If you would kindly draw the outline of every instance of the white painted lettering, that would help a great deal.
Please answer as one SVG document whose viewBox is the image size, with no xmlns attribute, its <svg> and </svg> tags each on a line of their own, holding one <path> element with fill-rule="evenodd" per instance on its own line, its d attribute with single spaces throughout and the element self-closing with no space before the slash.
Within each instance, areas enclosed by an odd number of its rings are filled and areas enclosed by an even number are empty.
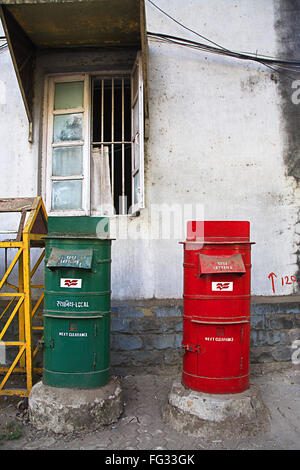
<svg viewBox="0 0 300 470">
<path fill-rule="evenodd" d="M 292 93 L 291 101 L 292 99 L 293 104 L 298 105 L 300 102 L 300 80 L 296 80 L 292 82 L 292 88 L 296 90 Z"/>
<path fill-rule="evenodd" d="M 233 342 L 234 340 L 234 338 L 232 337 L 205 337 L 204 340 L 207 341 L 225 342 Z"/>
</svg>

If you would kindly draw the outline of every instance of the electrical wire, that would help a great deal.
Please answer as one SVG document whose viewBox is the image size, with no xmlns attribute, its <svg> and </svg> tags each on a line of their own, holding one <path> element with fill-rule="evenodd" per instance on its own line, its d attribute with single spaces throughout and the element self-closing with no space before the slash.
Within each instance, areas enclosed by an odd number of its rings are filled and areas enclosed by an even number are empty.
<svg viewBox="0 0 300 470">
<path fill-rule="evenodd" d="M 148 0 L 149 3 L 151 4 L 158 10 L 173 21 L 185 29 L 189 31 L 216 46 L 224 50 L 228 50 L 227 49 L 211 40 L 184 25 L 174 18 L 169 14 L 156 5 L 152 0 Z"/>
<path fill-rule="evenodd" d="M 1 44 L 0 45 L 0 52 L 4 50 L 7 46 L 8 48 L 8 42 L 7 44 L 6 37 L 4 36 L 0 36 L 0 41 L 5 41 Z"/>
<path fill-rule="evenodd" d="M 258 56 L 254 56 L 247 54 L 230 51 L 225 51 L 215 47 L 178 37 L 159 33 L 147 32 L 148 37 L 157 40 L 161 42 L 166 42 L 175 44 L 199 50 L 210 53 L 233 57 L 238 59 L 257 62 L 275 72 L 281 73 L 293 81 L 296 79 L 294 77 L 290 76 L 286 73 L 288 71 L 300 73 L 300 64 L 295 61 L 284 61 L 280 59 L 263 58 Z"/>
<path fill-rule="evenodd" d="M 299 64 L 300 67 L 300 59 L 292 60 L 283 59 L 260 55 L 255 54 L 247 52 L 246 53 L 242 52 L 241 53 L 232 51 L 204 36 L 197 32 L 198 31 L 193 30 L 177 20 L 168 13 L 166 12 L 155 4 L 152 0 L 148 0 L 149 3 L 170 19 L 185 29 L 189 31 L 207 41 L 221 49 L 230 53 L 233 53 L 238 54 L 242 56 L 256 57 L 277 62 L 284 62 L 290 64 Z"/>
<path fill-rule="evenodd" d="M 205 51 L 217 53 L 230 56 L 237 58 L 248 60 L 253 60 L 261 62 L 273 64 L 277 64 L 283 66 L 285 65 L 290 66 L 300 67 L 300 61 L 289 61 L 278 59 L 269 58 L 264 56 L 253 55 L 246 53 L 242 53 L 226 50 L 226 52 L 217 48 L 183 38 L 160 33 L 156 33 L 148 31 L 147 34 L 152 37 L 160 39 L 165 39 L 169 41 L 173 41 L 183 45 L 190 45 Z"/>
<path fill-rule="evenodd" d="M 8 46 L 8 43 L 6 42 L 0 45 L 0 53 L 4 51 Z"/>
<path fill-rule="evenodd" d="M 177 20 L 155 4 L 152 0 L 147 1 L 163 14 L 180 26 L 198 36 L 213 45 L 213 46 L 175 36 L 159 33 L 147 32 L 147 35 L 151 38 L 164 42 L 169 42 L 180 45 L 216 54 L 219 54 L 232 57 L 239 59 L 258 62 L 276 72 L 282 73 L 292 80 L 294 80 L 294 78 L 287 75 L 286 71 L 293 72 L 300 72 L 300 60 L 289 60 L 250 53 L 232 51 L 213 41 L 188 27 Z"/>
</svg>

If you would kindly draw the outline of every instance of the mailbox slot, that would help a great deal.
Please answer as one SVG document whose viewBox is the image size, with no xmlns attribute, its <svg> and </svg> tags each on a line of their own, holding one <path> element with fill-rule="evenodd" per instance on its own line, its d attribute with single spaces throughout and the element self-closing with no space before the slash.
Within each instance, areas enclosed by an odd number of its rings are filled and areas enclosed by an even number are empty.
<svg viewBox="0 0 300 470">
<path fill-rule="evenodd" d="M 48 261 L 46 265 L 49 268 L 70 268 L 87 269 L 91 269 L 92 265 L 93 251 L 92 249 L 70 250 L 60 249 L 56 248 L 52 248 Z"/>
<path fill-rule="evenodd" d="M 199 276 L 207 274 L 242 274 L 246 273 L 246 269 L 244 264 L 243 259 L 241 254 L 227 255 L 220 255 L 216 256 L 203 254 L 199 253 Z"/>
</svg>

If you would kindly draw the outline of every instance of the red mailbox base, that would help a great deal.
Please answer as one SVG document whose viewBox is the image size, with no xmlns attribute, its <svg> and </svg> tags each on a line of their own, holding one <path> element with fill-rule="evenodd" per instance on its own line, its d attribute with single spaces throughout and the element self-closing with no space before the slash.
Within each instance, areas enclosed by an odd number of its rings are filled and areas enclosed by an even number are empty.
<svg viewBox="0 0 300 470">
<path fill-rule="evenodd" d="M 188 388 L 196 391 L 200 391 L 204 393 L 219 394 L 228 394 L 241 393 L 249 388 L 249 373 L 245 377 L 231 378 L 222 378 L 200 377 L 190 375 L 183 371 L 182 378 L 182 384 Z"/>
<path fill-rule="evenodd" d="M 185 350 L 183 361 L 183 368 L 182 383 L 187 387 L 197 391 L 201 391 L 207 393 L 217 393 L 221 394 L 232 393 L 239 393 L 246 390 L 249 386 L 249 351 L 250 329 L 250 322 L 246 321 L 239 323 L 204 323 L 184 317 L 184 331 L 182 344 Z"/>
</svg>

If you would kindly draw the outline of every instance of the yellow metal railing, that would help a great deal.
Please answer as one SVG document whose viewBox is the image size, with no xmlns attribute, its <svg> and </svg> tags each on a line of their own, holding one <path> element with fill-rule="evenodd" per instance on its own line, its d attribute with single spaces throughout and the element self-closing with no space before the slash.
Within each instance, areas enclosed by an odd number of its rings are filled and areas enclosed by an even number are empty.
<svg viewBox="0 0 300 470">
<path fill-rule="evenodd" d="M 37 354 L 38 348 L 33 349 L 33 330 L 43 330 L 43 326 L 34 326 L 33 320 L 44 297 L 43 291 L 34 305 L 32 304 L 31 289 L 43 289 L 43 285 L 32 285 L 32 278 L 44 258 L 45 252 L 45 245 L 44 238 L 47 232 L 47 216 L 41 197 L 29 198 L 0 199 L 0 213 L 9 212 L 20 212 L 21 216 L 15 240 L 6 240 L 0 241 L 0 248 L 4 249 L 4 275 L 0 281 L 0 337 L 1 347 L 16 346 L 18 351 L 10 366 L 0 365 L 0 395 L 11 395 L 28 396 L 32 387 L 33 372 L 41 372 L 41 369 L 33 367 L 33 360 Z M 26 388 L 9 389 L 5 387 L 9 381 L 11 373 L 26 373 Z M 31 248 L 40 248 L 42 252 L 35 264 L 31 268 Z M 18 287 L 8 280 L 14 268 L 18 269 Z M 7 249 L 12 249 L 17 252 L 8 266 Z M 17 325 L 18 335 L 11 327 Z M 13 292 L 2 292 L 5 287 Z"/>
</svg>

